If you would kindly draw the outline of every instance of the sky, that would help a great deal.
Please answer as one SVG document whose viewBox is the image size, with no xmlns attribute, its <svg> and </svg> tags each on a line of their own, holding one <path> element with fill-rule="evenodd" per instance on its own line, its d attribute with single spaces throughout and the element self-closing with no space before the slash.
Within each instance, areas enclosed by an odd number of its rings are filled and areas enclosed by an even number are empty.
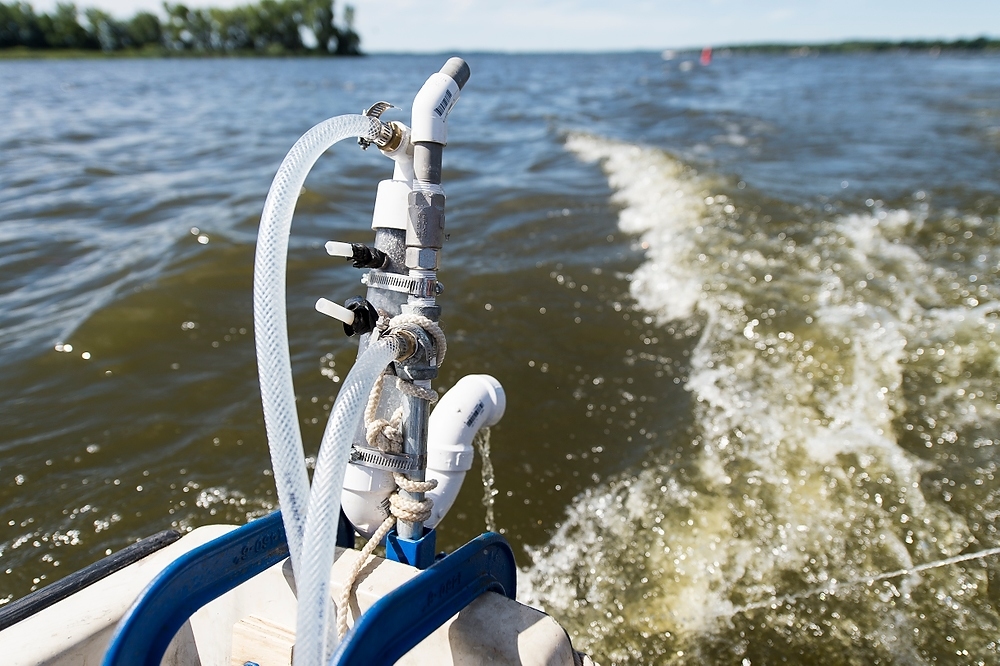
<svg viewBox="0 0 1000 666">
<path fill-rule="evenodd" d="M 345 3 L 355 6 L 355 26 L 366 52 L 427 52 L 498 51 L 517 52 L 654 50 L 767 42 L 818 43 L 858 38 L 869 39 L 1000 37 L 1000 0 L 545 0 L 354 0 L 348 3 L 336 0 L 338 21 Z M 161 0 L 75 0 L 80 7 L 99 7 L 123 19 L 142 9 L 161 13 Z M 189 7 L 228 7 L 248 3 L 252 0 L 185 0 Z M 51 11 L 58 0 L 33 0 L 36 11 Z"/>
</svg>

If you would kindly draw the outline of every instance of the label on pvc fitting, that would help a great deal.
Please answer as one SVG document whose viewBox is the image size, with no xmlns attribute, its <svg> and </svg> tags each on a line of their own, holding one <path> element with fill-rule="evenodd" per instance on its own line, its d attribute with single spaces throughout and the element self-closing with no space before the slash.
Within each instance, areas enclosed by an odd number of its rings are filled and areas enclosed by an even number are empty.
<svg viewBox="0 0 1000 666">
<path fill-rule="evenodd" d="M 454 97 L 451 90 L 445 90 L 444 94 L 439 103 L 434 109 L 435 114 L 439 117 L 444 117 L 449 110 Z"/>
</svg>

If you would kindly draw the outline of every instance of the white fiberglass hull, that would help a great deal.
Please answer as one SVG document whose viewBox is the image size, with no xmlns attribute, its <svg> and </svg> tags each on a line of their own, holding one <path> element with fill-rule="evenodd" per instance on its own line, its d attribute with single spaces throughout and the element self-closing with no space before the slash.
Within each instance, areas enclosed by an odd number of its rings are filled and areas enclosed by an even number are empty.
<svg viewBox="0 0 1000 666">
<path fill-rule="evenodd" d="M 145 587 L 177 557 L 234 529 L 230 526 L 214 525 L 196 529 L 179 540 L 1 631 L 0 650 L 6 664 L 19 665 L 88 666 L 101 664 L 116 627 Z M 264 666 L 287 666 L 291 661 L 296 613 L 294 582 L 286 559 L 197 610 L 174 637 L 161 663 L 166 666 L 242 666 L 249 661 Z M 582 657 L 574 652 L 565 631 L 547 615 L 496 593 L 485 593 L 423 640 L 396 663 L 405 664 L 579 664 Z M 363 570 L 350 602 L 351 622 L 383 596 L 417 574 L 418 570 L 400 563 L 372 557 Z M 359 551 L 338 549 L 332 573 L 334 599 L 340 594 L 344 577 L 360 555 Z"/>
</svg>

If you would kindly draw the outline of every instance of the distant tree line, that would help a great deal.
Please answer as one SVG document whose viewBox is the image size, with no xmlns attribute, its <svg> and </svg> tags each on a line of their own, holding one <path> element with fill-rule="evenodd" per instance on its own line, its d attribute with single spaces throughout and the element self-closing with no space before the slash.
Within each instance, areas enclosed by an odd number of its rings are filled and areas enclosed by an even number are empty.
<svg viewBox="0 0 1000 666">
<path fill-rule="evenodd" d="M 822 44 L 753 44 L 722 47 L 737 53 L 781 53 L 794 52 L 799 55 L 814 53 L 889 52 L 910 51 L 973 51 L 1000 50 L 1000 40 L 983 36 L 974 39 L 942 40 L 865 41 L 850 41 Z"/>
<path fill-rule="evenodd" d="M 164 2 L 165 20 L 150 12 L 141 11 L 128 20 L 120 20 L 101 10 L 92 8 L 81 11 L 73 3 L 60 3 L 51 14 L 37 13 L 28 2 L 0 3 L 0 49 L 23 47 L 31 49 L 68 49 L 112 52 L 139 51 L 217 54 L 245 54 L 254 53 L 271 55 L 312 53 L 344 55 L 360 55 L 360 39 L 353 28 L 354 8 L 345 5 L 342 26 L 335 22 L 333 0 L 261 0 L 257 3 L 228 9 L 191 9 L 182 4 Z"/>
</svg>

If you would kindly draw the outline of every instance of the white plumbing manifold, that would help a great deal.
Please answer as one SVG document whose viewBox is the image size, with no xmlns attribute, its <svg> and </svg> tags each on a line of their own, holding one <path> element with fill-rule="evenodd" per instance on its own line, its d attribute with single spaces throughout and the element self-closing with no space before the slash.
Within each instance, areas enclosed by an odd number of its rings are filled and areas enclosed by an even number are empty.
<svg viewBox="0 0 1000 666">
<path fill-rule="evenodd" d="M 471 467 L 474 456 L 472 440 L 481 428 L 495 425 L 504 414 L 506 403 L 504 390 L 498 380 L 488 375 L 469 375 L 464 377 L 441 398 L 429 418 L 426 480 L 438 480 L 438 486 L 425 495 L 433 501 L 432 515 L 425 523 L 426 528 L 434 528 L 442 520 L 455 501 L 467 472 Z M 342 507 L 347 517 L 363 537 L 369 538 L 388 516 L 388 497 L 396 490 L 392 473 L 356 464 L 349 464 L 344 481 Z"/>
</svg>

